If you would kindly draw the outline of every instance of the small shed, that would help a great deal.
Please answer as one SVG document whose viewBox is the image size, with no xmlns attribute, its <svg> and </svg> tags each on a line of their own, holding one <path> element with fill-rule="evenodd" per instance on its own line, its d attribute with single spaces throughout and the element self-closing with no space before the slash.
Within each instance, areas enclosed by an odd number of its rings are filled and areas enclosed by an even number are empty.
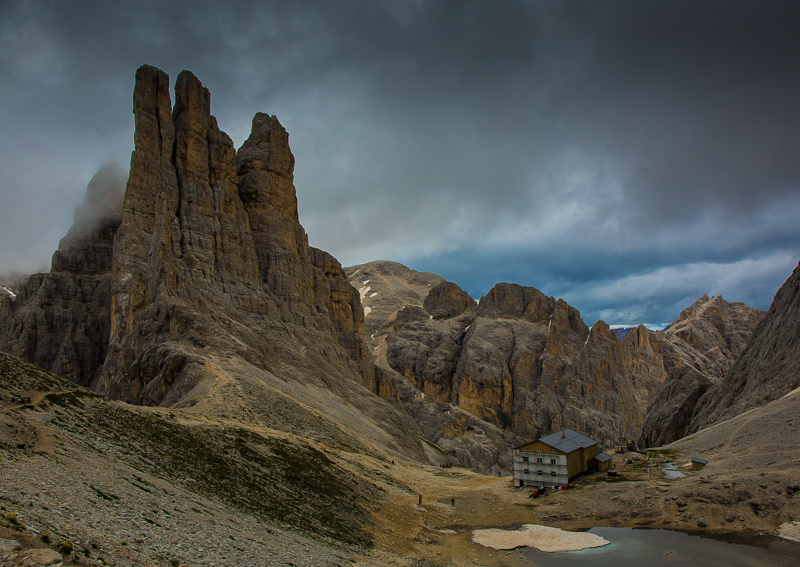
<svg viewBox="0 0 800 567">
<path fill-rule="evenodd" d="M 601 472 L 610 470 L 613 460 L 612 456 L 605 453 L 599 453 L 591 458 L 588 462 L 589 469 Z"/>
<path fill-rule="evenodd" d="M 702 470 L 708 463 L 706 460 L 694 457 L 693 457 L 689 460 L 691 460 L 691 464 L 692 470 Z"/>
</svg>

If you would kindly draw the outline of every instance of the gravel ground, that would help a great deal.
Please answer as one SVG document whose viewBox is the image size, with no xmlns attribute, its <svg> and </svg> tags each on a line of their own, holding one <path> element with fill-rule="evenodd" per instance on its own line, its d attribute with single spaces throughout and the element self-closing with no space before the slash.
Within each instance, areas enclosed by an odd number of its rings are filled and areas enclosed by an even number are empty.
<svg viewBox="0 0 800 567">
<path fill-rule="evenodd" d="M 192 409 L 140 408 L 81 393 L 71 384 L 42 375 L 30 375 L 25 383 L 5 382 L 0 394 L 0 565 L 17 565 L 30 549 L 58 550 L 63 564 L 132 566 L 357 565 L 426 567 L 452 565 L 522 566 L 528 563 L 516 550 L 496 550 L 473 542 L 474 530 L 541 524 L 574 531 L 596 526 L 655 527 L 763 538 L 777 534 L 782 525 L 800 520 L 800 391 L 656 451 L 614 457 L 620 476 L 613 480 L 601 474 L 578 479 L 573 489 L 530 500 L 527 490 L 514 489 L 512 478 L 485 476 L 466 469 L 429 467 L 399 455 L 388 457 L 341 444 L 329 446 L 271 430 L 246 429 L 247 423 L 221 425 Z M 666 481 L 660 469 L 671 461 L 687 476 Z M 691 471 L 685 466 L 693 456 L 710 462 L 703 470 Z M 313 477 L 321 470 L 333 481 Z"/>
</svg>

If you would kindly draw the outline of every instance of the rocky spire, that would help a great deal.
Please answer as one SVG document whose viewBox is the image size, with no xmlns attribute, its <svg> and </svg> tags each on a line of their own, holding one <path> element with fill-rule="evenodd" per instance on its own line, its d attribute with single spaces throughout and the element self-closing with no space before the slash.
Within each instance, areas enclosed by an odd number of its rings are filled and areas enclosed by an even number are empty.
<svg viewBox="0 0 800 567">
<path fill-rule="evenodd" d="M 249 217 L 249 224 L 256 247 L 261 278 L 271 292 L 286 300 L 308 303 L 312 301 L 312 274 L 308 256 L 308 246 L 307 237 L 299 222 L 295 189 L 293 182 L 294 158 L 288 146 L 288 134 L 276 117 L 258 112 L 253 119 L 251 134 L 238 151 L 236 158 L 239 193 Z"/>
<path fill-rule="evenodd" d="M 345 349 L 366 384 L 375 382 L 363 342 L 363 314 L 357 292 L 350 287 L 339 263 L 327 254 L 309 248 L 306 235 L 299 222 L 293 177 L 294 159 L 288 146 L 288 134 L 275 117 L 260 113 L 253 120 L 253 132 L 236 155 L 231 139 L 219 129 L 212 114 L 210 93 L 192 73 L 184 70 L 176 79 L 174 109 L 169 113 L 168 76 L 154 67 L 144 66 L 137 71 L 134 104 L 137 128 L 122 222 L 115 241 L 111 315 L 112 333 L 101 392 L 143 403 L 173 403 L 204 376 L 204 354 L 186 348 L 185 333 L 198 333 L 193 342 L 214 347 L 214 352 L 226 352 L 232 343 L 247 352 L 253 362 L 267 369 L 280 358 L 265 329 L 274 328 L 285 337 L 290 333 L 278 328 L 290 324 L 328 334 L 326 339 L 315 339 L 318 345 L 331 339 Z"/>
<path fill-rule="evenodd" d="M 16 300 L 0 302 L 0 347 L 110 396 L 141 404 L 180 405 L 208 404 L 209 408 L 231 388 L 248 391 L 258 399 L 291 404 L 295 392 L 320 415 L 330 411 L 333 399 L 338 421 L 363 420 L 365 411 L 375 422 L 396 421 L 406 425 L 390 429 L 411 453 L 421 449 L 412 426 L 393 407 L 367 391 L 388 393 L 384 381 L 369 361 L 364 342 L 364 316 L 358 292 L 350 286 L 339 262 L 328 253 L 310 247 L 299 220 L 293 177 L 294 163 L 286 132 L 275 117 L 258 113 L 253 122 L 253 131 L 237 156 L 230 138 L 220 130 L 210 112 L 211 94 L 193 74 L 185 70 L 176 79 L 174 108 L 170 108 L 169 76 L 151 65 L 137 69 L 133 103 L 136 127 L 130 170 L 120 217 L 104 242 L 107 249 L 103 261 L 91 262 L 100 273 L 88 275 L 70 272 L 78 264 L 61 249 L 54 259 L 54 273 L 32 276 Z M 251 420 L 254 406 L 242 401 L 240 417 Z M 77 258 L 96 243 L 85 241 L 74 251 Z M 265 408 L 258 419 L 272 419 Z"/>
<path fill-rule="evenodd" d="M 134 95 L 134 111 L 137 127 L 122 222 L 115 246 L 111 352 L 106 364 L 104 385 L 101 389 L 114 396 L 138 400 L 148 386 L 155 391 L 145 393 L 143 400 L 159 401 L 170 386 L 160 382 L 168 378 L 156 363 L 141 364 L 146 360 L 163 360 L 161 337 L 130 332 L 152 318 L 153 306 L 161 302 L 171 305 L 169 319 L 184 310 L 208 311 L 226 294 L 225 304 L 232 309 L 249 309 L 254 301 L 252 293 L 261 290 L 255 251 L 245 212 L 236 188 L 235 153 L 231 139 L 218 128 L 216 120 L 210 113 L 210 93 L 192 73 L 185 71 L 178 76 L 175 87 L 176 99 L 173 112 L 169 113 L 168 76 L 154 67 L 144 66 L 137 71 Z M 243 286 L 252 292 L 230 293 Z"/>
</svg>

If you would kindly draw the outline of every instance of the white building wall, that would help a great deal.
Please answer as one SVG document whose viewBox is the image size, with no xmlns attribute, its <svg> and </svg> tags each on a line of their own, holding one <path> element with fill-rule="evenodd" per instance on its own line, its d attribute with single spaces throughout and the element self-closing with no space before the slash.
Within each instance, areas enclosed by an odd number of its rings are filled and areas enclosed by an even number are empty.
<svg viewBox="0 0 800 567">
<path fill-rule="evenodd" d="M 546 453 L 520 453 L 516 450 L 513 456 L 515 485 L 538 486 L 545 486 L 549 487 L 568 484 L 569 477 L 566 456 Z"/>
</svg>

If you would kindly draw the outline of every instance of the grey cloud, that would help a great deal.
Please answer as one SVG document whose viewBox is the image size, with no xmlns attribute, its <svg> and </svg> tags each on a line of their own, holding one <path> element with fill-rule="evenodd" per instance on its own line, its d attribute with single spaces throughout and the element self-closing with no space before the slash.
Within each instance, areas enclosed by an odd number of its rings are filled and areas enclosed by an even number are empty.
<svg viewBox="0 0 800 567">
<path fill-rule="evenodd" d="M 329 1 L 290 2 L 27 2 L 7 2 L 0 5 L 0 105 L 9 112 L 9 133 L 0 136 L 2 242 L 0 265 L 34 265 L 33 258 L 48 259 L 92 173 L 110 158 L 126 164 L 132 145 L 131 97 L 134 69 L 145 62 L 161 67 L 174 78 L 184 67 L 192 70 L 212 92 L 212 108 L 222 128 L 241 144 L 257 111 L 276 113 L 291 135 L 301 219 L 314 245 L 329 250 L 347 265 L 381 257 L 420 264 L 433 271 L 445 271 L 460 258 L 472 263 L 453 272 L 472 271 L 539 286 L 549 294 L 574 293 L 575 299 L 616 279 L 645 284 L 636 276 L 686 264 L 727 266 L 800 250 L 800 237 L 792 213 L 800 204 L 800 74 L 800 8 L 795 2 L 627 2 Z M 664 313 L 670 300 L 663 295 L 645 313 Z M 460 284 L 486 292 L 477 275 Z M 596 296 L 589 311 L 603 310 Z"/>
</svg>

